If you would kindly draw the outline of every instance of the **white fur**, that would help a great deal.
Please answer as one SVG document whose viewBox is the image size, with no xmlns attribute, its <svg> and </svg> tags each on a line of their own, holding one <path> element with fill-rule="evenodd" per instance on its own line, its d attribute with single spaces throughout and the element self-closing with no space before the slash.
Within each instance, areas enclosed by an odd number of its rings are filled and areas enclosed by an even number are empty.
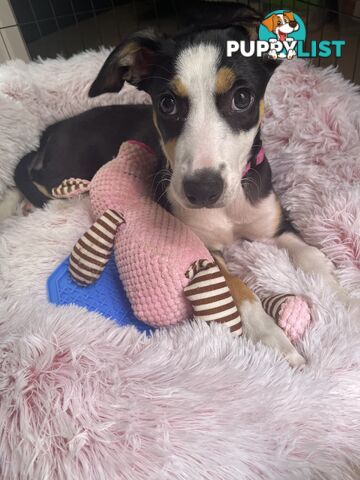
<svg viewBox="0 0 360 480">
<path fill-rule="evenodd" d="M 279 205 L 278 200 L 274 194 L 254 205 L 251 204 L 245 197 L 242 186 L 238 183 L 237 193 L 234 200 L 228 202 L 227 206 L 221 208 L 201 209 L 187 208 L 182 206 L 177 197 L 173 195 L 173 190 L 169 189 L 168 196 L 171 202 L 175 216 L 180 219 L 190 227 L 203 241 L 209 249 L 222 251 L 237 240 L 243 238 L 250 240 L 267 240 L 273 236 L 277 227 L 276 218 L 278 218 Z"/>
<path fill-rule="evenodd" d="M 244 334 L 255 343 L 260 342 L 264 345 L 268 346 L 281 353 L 286 359 L 292 367 L 297 367 L 305 364 L 305 360 L 296 350 L 285 333 L 264 310 L 260 301 L 251 301 L 245 300 L 240 304 L 239 308 L 244 327 Z"/>
<path fill-rule="evenodd" d="M 207 167 L 219 172 L 221 163 L 226 166 L 222 174 L 225 183 L 224 193 L 217 202 L 217 206 L 227 203 L 231 199 L 235 198 L 238 185 L 238 173 L 243 170 L 249 158 L 250 151 L 258 129 L 257 126 L 248 131 L 234 133 L 218 111 L 215 102 L 215 83 L 220 54 L 219 48 L 213 45 L 202 44 L 186 48 L 180 55 L 176 64 L 176 74 L 189 92 L 190 110 L 183 131 L 176 141 L 174 166 L 170 188 L 171 195 L 177 198 L 178 202 L 184 207 L 190 206 L 184 194 L 182 183 L 184 176 L 190 176 L 198 170 Z"/>
</svg>

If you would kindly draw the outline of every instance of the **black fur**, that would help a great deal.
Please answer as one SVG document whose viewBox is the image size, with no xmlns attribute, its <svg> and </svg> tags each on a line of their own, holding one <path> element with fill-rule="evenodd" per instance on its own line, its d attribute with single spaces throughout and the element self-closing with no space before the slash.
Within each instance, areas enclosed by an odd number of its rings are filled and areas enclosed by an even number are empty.
<svg viewBox="0 0 360 480">
<path fill-rule="evenodd" d="M 33 151 L 23 157 L 20 161 L 15 170 L 14 176 L 15 184 L 23 194 L 35 207 L 42 208 L 46 203 L 49 199 L 44 194 L 39 191 L 37 187 L 33 183 L 30 174 L 31 170 L 31 166 L 34 162 L 37 156 L 37 152 Z"/>
<path fill-rule="evenodd" d="M 33 182 L 40 184 L 49 192 L 60 184 L 64 179 L 73 177 L 91 180 L 100 167 L 117 155 L 121 143 L 131 138 L 142 142 L 150 146 L 156 153 L 162 163 L 163 159 L 159 142 L 158 135 L 152 122 L 152 107 L 148 105 L 118 106 L 97 107 L 66 120 L 56 123 L 45 130 L 41 138 L 39 150 L 28 154 L 20 160 L 15 172 L 15 181 L 18 188 L 31 203 L 38 207 L 43 206 L 49 199 L 39 191 Z"/>
</svg>

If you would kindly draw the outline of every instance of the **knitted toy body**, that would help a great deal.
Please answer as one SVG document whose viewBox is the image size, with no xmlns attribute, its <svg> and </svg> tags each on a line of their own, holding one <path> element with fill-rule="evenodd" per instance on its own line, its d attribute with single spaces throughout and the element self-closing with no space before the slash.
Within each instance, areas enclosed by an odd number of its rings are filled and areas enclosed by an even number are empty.
<svg viewBox="0 0 360 480">
<path fill-rule="evenodd" d="M 83 285 L 91 284 L 98 278 L 104 268 L 113 248 L 120 277 L 135 314 L 143 322 L 155 327 L 176 324 L 192 317 L 208 322 L 216 321 L 227 326 L 235 337 L 242 334 L 242 326 L 238 310 L 225 280 L 210 253 L 196 235 L 184 224 L 157 204 L 152 197 L 152 181 L 156 166 L 156 159 L 153 152 L 146 146 L 134 141 L 129 141 L 122 144 L 117 157 L 103 166 L 90 182 L 79 179 L 68 179 L 52 191 L 55 198 L 67 198 L 89 191 L 95 223 L 77 242 L 71 254 L 69 271 L 74 280 Z M 310 322 L 309 307 L 303 298 L 286 294 L 280 301 L 264 301 L 264 306 L 293 341 L 297 340 Z"/>
<path fill-rule="evenodd" d="M 152 182 L 143 179 L 151 179 L 156 166 L 156 159 L 152 152 L 140 145 L 132 142 L 125 142 L 117 158 L 102 167 L 91 182 L 90 197 L 94 218 L 98 218 L 109 208 L 121 211 L 125 221 L 115 238 L 115 257 L 120 276 L 136 316 L 149 325 L 160 326 L 175 324 L 192 316 L 191 306 L 182 292 L 188 281 L 185 274 L 192 263 L 199 259 L 213 261 L 209 252 L 195 234 L 181 222 L 152 200 Z"/>
</svg>

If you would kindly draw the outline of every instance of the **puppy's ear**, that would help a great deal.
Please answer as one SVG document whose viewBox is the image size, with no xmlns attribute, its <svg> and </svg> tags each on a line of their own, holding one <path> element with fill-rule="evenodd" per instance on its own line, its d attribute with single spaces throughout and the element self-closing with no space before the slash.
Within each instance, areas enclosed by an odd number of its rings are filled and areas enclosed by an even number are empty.
<svg viewBox="0 0 360 480">
<path fill-rule="evenodd" d="M 148 29 L 131 35 L 118 46 L 114 50 L 108 57 L 95 80 L 91 86 L 88 95 L 91 97 L 95 97 L 104 93 L 120 91 L 125 81 L 137 86 L 149 74 L 154 63 L 155 57 L 159 50 L 161 37 L 152 30 Z"/>
<path fill-rule="evenodd" d="M 274 14 L 264 19 L 261 23 L 271 32 L 273 32 L 275 28 L 277 19 L 277 16 Z"/>
<path fill-rule="evenodd" d="M 251 40 L 257 39 L 257 33 L 262 17 L 258 12 L 250 7 L 233 2 L 207 1 L 200 1 L 178 0 L 178 12 L 182 15 L 184 24 L 202 28 L 217 28 L 234 27 L 238 26 L 245 30 Z"/>
</svg>

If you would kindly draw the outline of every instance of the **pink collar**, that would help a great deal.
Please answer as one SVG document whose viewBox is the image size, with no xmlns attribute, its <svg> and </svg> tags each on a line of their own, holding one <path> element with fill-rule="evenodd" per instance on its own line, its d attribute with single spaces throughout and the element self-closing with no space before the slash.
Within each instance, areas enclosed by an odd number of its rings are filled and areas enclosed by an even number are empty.
<svg viewBox="0 0 360 480">
<path fill-rule="evenodd" d="M 257 166 L 261 164 L 264 161 L 265 157 L 265 153 L 263 147 L 261 147 L 256 157 L 256 161 L 255 165 L 252 165 L 252 161 L 250 160 L 246 165 L 244 170 L 242 174 L 242 177 L 245 177 L 249 171 L 252 167 L 253 166 Z"/>
</svg>

